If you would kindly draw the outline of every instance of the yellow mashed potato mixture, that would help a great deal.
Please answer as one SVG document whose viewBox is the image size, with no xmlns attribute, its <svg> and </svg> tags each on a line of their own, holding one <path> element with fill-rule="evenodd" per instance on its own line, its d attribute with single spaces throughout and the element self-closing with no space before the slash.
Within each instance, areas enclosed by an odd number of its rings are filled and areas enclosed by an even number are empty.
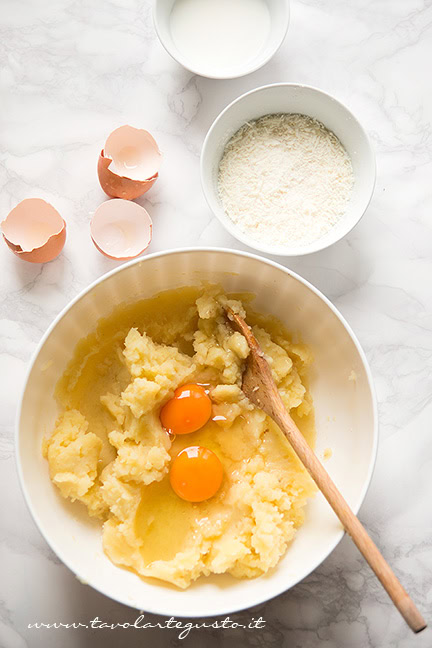
<svg viewBox="0 0 432 648">
<path fill-rule="evenodd" d="M 101 518 L 104 551 L 116 565 L 133 570 L 141 576 L 158 578 L 184 589 L 201 575 L 227 572 L 238 578 L 258 576 L 275 567 L 303 520 L 307 499 L 316 489 L 277 426 L 249 402 L 241 390 L 242 373 L 249 351 L 245 338 L 228 325 L 222 306 L 227 303 L 248 320 L 268 360 L 284 402 L 311 446 L 314 439 L 314 414 L 307 379 L 311 356 L 305 345 L 294 343 L 279 321 L 254 313 L 250 308 L 251 295 L 224 295 L 220 287 L 209 286 L 167 291 L 151 299 L 117 308 L 109 318 L 100 321 L 95 332 L 78 344 L 72 360 L 56 389 L 62 413 L 50 438 L 44 441 L 43 452 L 48 461 L 50 476 L 62 496 L 86 505 L 89 515 Z M 215 496 L 205 502 L 193 503 L 179 498 L 172 489 L 168 478 L 171 462 L 183 447 L 200 444 L 214 451 L 222 463 L 224 472 L 223 484 Z M 160 426 L 159 413 L 176 388 L 186 383 L 207 384 L 212 402 L 212 417 L 198 432 L 172 437 Z"/>
</svg>

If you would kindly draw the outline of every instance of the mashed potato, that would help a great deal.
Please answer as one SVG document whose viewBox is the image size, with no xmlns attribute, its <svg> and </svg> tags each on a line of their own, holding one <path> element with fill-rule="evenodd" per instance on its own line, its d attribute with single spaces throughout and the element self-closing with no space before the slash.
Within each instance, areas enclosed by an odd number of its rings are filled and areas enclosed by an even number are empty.
<svg viewBox="0 0 432 648">
<path fill-rule="evenodd" d="M 86 505 L 89 515 L 102 519 L 104 551 L 115 564 L 132 569 L 141 576 L 158 578 L 184 588 L 201 575 L 227 572 L 238 578 L 262 575 L 277 564 L 304 518 L 304 508 L 308 497 L 314 493 L 314 486 L 276 425 L 250 403 L 241 390 L 242 373 L 249 350 L 245 338 L 227 324 L 221 304 L 227 304 L 247 318 L 269 362 L 283 400 L 311 445 L 314 439 L 313 406 L 307 387 L 307 372 L 312 356 L 303 344 L 294 344 L 279 322 L 253 313 L 248 307 L 250 296 L 229 299 L 218 286 L 204 288 L 189 288 L 163 293 L 152 299 L 117 309 L 109 319 L 100 322 L 95 332 L 77 346 L 73 360 L 58 385 L 57 394 L 62 410 L 51 437 L 44 441 L 43 452 L 48 461 L 50 476 L 62 496 Z M 199 444 L 214 450 L 225 468 L 222 487 L 212 499 L 198 503 L 185 502 L 172 491 L 167 477 L 171 461 L 183 447 Z M 213 405 L 212 419 L 197 432 L 172 439 L 159 424 L 159 409 L 173 394 L 174 389 L 188 381 L 208 384 Z"/>
</svg>

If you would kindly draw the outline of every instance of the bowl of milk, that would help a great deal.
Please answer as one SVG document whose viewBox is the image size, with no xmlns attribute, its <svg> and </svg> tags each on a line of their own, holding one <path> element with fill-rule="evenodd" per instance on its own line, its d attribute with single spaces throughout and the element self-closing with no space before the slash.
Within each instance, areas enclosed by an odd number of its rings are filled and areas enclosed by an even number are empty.
<svg viewBox="0 0 432 648">
<path fill-rule="evenodd" d="M 194 73 L 208 78 L 223 79 L 240 77 L 255 71 L 267 63 L 280 47 L 285 37 L 289 22 L 289 0 L 156 0 L 153 9 L 154 23 L 157 35 L 167 52 L 184 67 Z"/>
</svg>

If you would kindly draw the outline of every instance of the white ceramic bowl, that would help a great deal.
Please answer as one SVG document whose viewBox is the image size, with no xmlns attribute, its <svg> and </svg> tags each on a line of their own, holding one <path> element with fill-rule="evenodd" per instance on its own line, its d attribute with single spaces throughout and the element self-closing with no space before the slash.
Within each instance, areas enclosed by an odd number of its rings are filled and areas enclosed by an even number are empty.
<svg viewBox="0 0 432 648">
<path fill-rule="evenodd" d="M 377 449 L 377 422 L 376 405 L 370 372 L 365 356 L 350 328 L 332 304 L 310 284 L 284 267 L 256 256 L 235 251 L 211 249 L 180 250 L 154 254 L 128 263 L 102 277 L 85 290 L 62 311 L 47 331 L 36 350 L 28 371 L 18 414 L 16 454 L 19 474 L 26 501 L 37 525 L 54 552 L 79 578 L 106 595 L 124 604 L 158 614 L 195 617 L 226 614 L 258 604 L 287 590 L 310 573 L 329 555 L 343 535 L 341 526 L 322 496 L 318 495 L 308 503 L 307 518 L 279 565 L 267 575 L 253 580 L 237 580 L 227 575 L 199 579 L 185 592 L 152 580 L 143 580 L 132 573 L 114 566 L 102 551 L 100 522 L 89 519 L 84 509 L 63 499 L 49 479 L 48 466 L 41 453 L 42 436 L 51 433 L 57 413 L 57 406 L 53 396 L 55 384 L 65 368 L 78 341 L 94 329 L 99 318 L 108 315 L 116 304 L 152 296 L 161 291 L 206 280 L 223 284 L 227 291 L 247 290 L 256 294 L 255 308 L 277 315 L 291 331 L 298 331 L 313 350 L 315 361 L 311 383 L 316 412 L 317 434 L 316 451 L 321 458 L 326 447 L 332 448 L 333 454 L 326 467 L 354 510 L 358 511 L 370 481 Z M 348 380 L 352 370 L 357 381 Z"/>
<path fill-rule="evenodd" d="M 319 251 L 331 245 L 342 238 L 356 225 L 363 215 L 371 199 L 374 190 L 376 173 L 375 156 L 369 139 L 364 129 L 354 116 L 344 105 L 328 94 L 315 88 L 303 85 L 282 83 L 260 87 L 241 96 L 226 107 L 214 121 L 205 139 L 201 154 L 201 178 L 204 194 L 212 211 L 232 236 L 252 248 L 268 254 L 284 256 L 298 256 Z M 248 121 L 273 113 L 301 113 L 317 119 L 337 135 L 352 160 L 355 182 L 352 195 L 345 214 L 335 226 L 324 236 L 308 245 L 300 246 L 276 246 L 265 244 L 243 232 L 226 214 L 218 194 L 217 178 L 220 161 L 227 143 L 234 133 Z"/>
<path fill-rule="evenodd" d="M 274 55 L 282 44 L 289 26 L 289 0 L 266 0 L 270 11 L 271 26 L 269 35 L 266 43 L 253 59 L 244 65 L 236 65 L 234 62 L 228 71 L 225 66 L 219 70 L 208 68 L 203 57 L 196 60 L 190 60 L 181 53 L 173 40 L 170 25 L 170 16 L 175 0 L 154 0 L 153 11 L 153 17 L 155 29 L 160 42 L 173 59 L 193 73 L 207 78 L 222 79 L 237 78 L 251 73 L 265 65 Z"/>
</svg>

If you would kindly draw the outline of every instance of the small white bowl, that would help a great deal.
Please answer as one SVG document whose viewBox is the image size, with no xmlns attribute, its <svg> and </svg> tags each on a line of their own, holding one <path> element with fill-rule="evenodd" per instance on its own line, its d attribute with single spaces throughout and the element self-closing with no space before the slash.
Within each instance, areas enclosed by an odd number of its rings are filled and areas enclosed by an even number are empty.
<svg viewBox="0 0 432 648">
<path fill-rule="evenodd" d="M 50 481 L 47 463 L 41 452 L 42 437 L 52 432 L 58 409 L 54 396 L 55 385 L 70 360 L 76 344 L 95 329 L 98 320 L 109 315 L 117 304 L 151 297 L 161 291 L 204 281 L 219 282 L 230 292 L 250 291 L 256 295 L 254 306 L 257 310 L 275 315 L 293 332 L 298 331 L 311 348 L 315 359 L 310 385 L 314 401 L 317 431 L 316 452 L 320 458 L 328 446 L 334 454 L 325 467 L 355 512 L 359 509 L 369 485 L 376 457 L 378 431 L 376 402 L 368 363 L 358 341 L 347 323 L 328 299 L 309 283 L 285 267 L 251 254 L 222 249 L 194 248 L 154 254 L 127 263 L 96 281 L 80 294 L 59 314 L 42 339 L 35 352 L 26 377 L 17 419 L 16 452 L 18 471 L 26 502 L 39 529 L 55 553 L 80 579 L 114 600 L 152 613 L 192 617 L 224 615 L 264 602 L 288 589 L 304 578 L 326 558 L 342 538 L 343 529 L 322 495 L 318 495 L 307 504 L 306 520 L 277 567 L 264 576 L 251 580 L 237 580 L 227 575 L 200 578 L 189 589 L 182 591 L 152 579 L 142 579 L 133 573 L 115 566 L 102 551 L 101 523 L 90 519 L 82 506 L 64 500 Z"/>
<path fill-rule="evenodd" d="M 201 179 L 203 191 L 210 208 L 222 224 L 232 236 L 253 249 L 269 254 L 281 256 L 299 256 L 319 251 L 342 239 L 360 220 L 369 204 L 374 190 L 376 173 L 375 155 L 368 136 L 359 122 L 347 108 L 332 96 L 318 89 L 308 86 L 296 84 L 281 83 L 260 87 L 244 94 L 227 106 L 214 121 L 207 134 L 201 151 Z M 352 195 L 345 214 L 324 236 L 309 244 L 300 246 L 281 246 L 265 244 L 243 232 L 229 217 L 225 212 L 218 193 L 218 169 L 225 148 L 232 135 L 248 121 L 270 114 L 276 113 L 300 113 L 317 119 L 337 136 L 351 158 L 355 180 Z"/>
<path fill-rule="evenodd" d="M 155 0 L 153 7 L 153 17 L 155 29 L 160 42 L 174 60 L 193 73 L 204 77 L 216 79 L 224 79 L 237 78 L 252 73 L 266 64 L 274 55 L 282 44 L 288 30 L 290 13 L 289 8 L 289 0 L 266 0 L 270 11 L 271 28 L 266 43 L 256 57 L 244 65 L 234 65 L 228 71 L 224 68 L 219 71 L 206 68 L 205 60 L 189 60 L 181 53 L 172 38 L 170 23 L 171 11 L 176 0 Z"/>
</svg>

